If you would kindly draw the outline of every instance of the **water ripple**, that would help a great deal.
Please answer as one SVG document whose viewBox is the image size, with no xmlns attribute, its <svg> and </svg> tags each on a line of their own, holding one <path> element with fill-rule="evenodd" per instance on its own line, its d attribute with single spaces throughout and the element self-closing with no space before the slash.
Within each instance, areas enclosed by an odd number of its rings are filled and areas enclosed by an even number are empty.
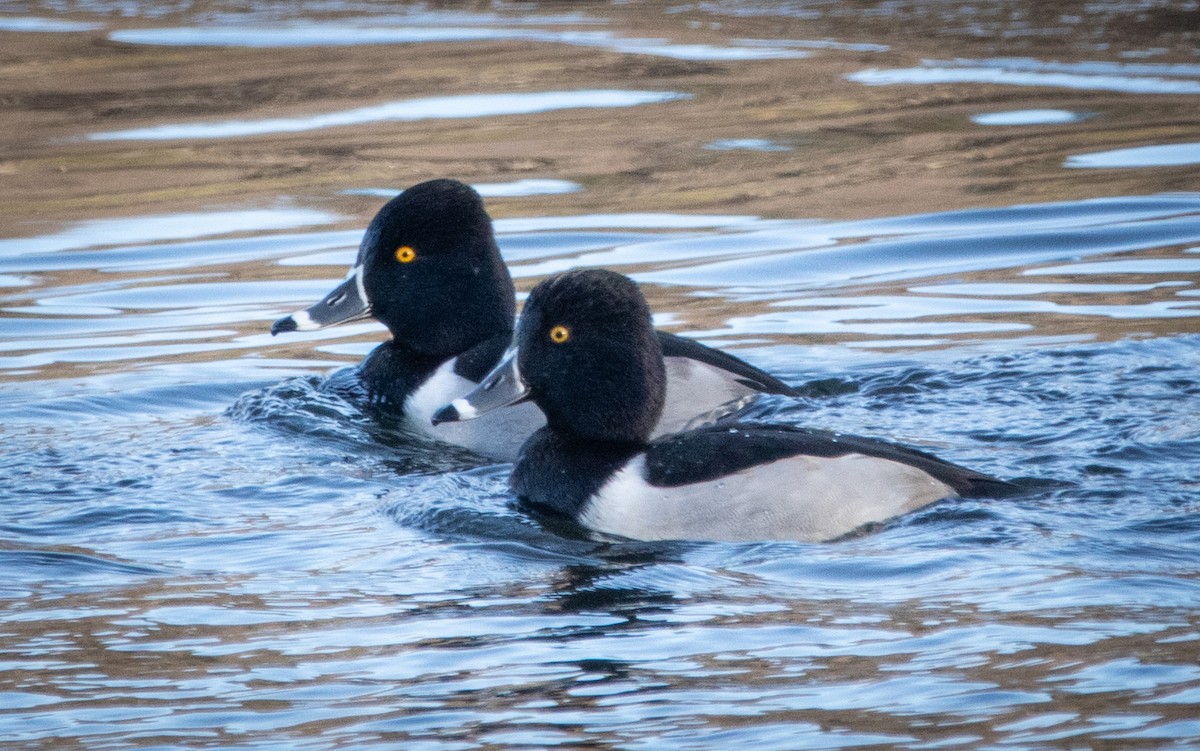
<svg viewBox="0 0 1200 751">
<path fill-rule="evenodd" d="M 601 263 L 639 274 L 663 325 L 721 340 L 755 340 L 736 351 L 800 387 L 801 396 L 760 398 L 741 417 L 887 437 L 1019 482 L 1022 491 L 1006 499 L 954 499 L 827 544 L 636 543 L 593 539 L 578 527 L 523 511 L 507 489 L 508 469 L 424 440 L 371 411 L 348 367 L 385 335 L 375 324 L 274 340 L 265 331 L 273 318 L 320 295 L 351 263 L 359 233 L 276 229 L 236 238 L 137 230 L 93 248 L 54 232 L 1 258 L 31 283 L 3 289 L 0 397 L 0 572 L 0 729 L 20 746 L 115 748 L 165 743 L 432 748 L 499 746 L 709 747 L 716 741 L 781 749 L 844 746 L 1186 744 L 1196 735 L 1199 519 L 1194 468 L 1200 460 L 1194 249 L 1200 241 L 1200 197 L 1188 193 L 889 217 L 860 221 L 656 214 L 515 217 L 497 222 L 500 243 L 524 290 L 550 269 Z"/>
<path fill-rule="evenodd" d="M 690 95 L 669 92 L 602 90 L 581 90 L 502 94 L 480 94 L 409 99 L 366 107 L 305 117 L 173 124 L 90 134 L 88 140 L 101 141 L 199 139 L 241 137 L 284 132 L 288 133 L 376 122 L 404 122 L 428 119 L 454 119 L 537 113 L 562 109 L 622 107 L 674 101 Z"/>
</svg>

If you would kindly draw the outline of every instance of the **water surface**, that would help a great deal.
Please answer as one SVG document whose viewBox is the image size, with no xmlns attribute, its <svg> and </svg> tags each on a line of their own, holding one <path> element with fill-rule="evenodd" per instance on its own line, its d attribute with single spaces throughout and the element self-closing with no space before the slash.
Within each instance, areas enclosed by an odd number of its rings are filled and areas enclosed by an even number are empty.
<svg viewBox="0 0 1200 751">
<path fill-rule="evenodd" d="M 1091 114 L 1057 109 L 1034 109 L 1032 110 L 1015 110 L 1000 112 L 985 113 L 972 116 L 971 120 L 977 124 L 989 126 L 1010 126 L 1052 124 L 1066 124 L 1079 122 L 1088 118 Z"/>
<path fill-rule="evenodd" d="M 1084 62 L 1065 64 L 1042 60 L 1001 58 L 986 60 L 926 60 L 918 67 L 889 69 L 871 68 L 848 75 L 849 80 L 867 85 L 879 85 L 967 83 L 1049 87 L 1142 94 L 1166 94 L 1189 95 L 1200 94 L 1200 65 L 1166 65 L 1143 63 Z"/>
<path fill-rule="evenodd" d="M 1083 154 L 1071 155 L 1063 165 L 1070 168 L 1126 168 L 1183 166 L 1187 165 L 1200 164 L 1200 143 L 1180 143 L 1135 147 Z"/>
<path fill-rule="evenodd" d="M 606 56 L 620 70 L 704 78 L 678 110 L 728 96 L 729 50 L 813 52 L 813 58 L 746 61 L 763 75 L 787 65 L 744 124 L 640 138 L 649 107 L 614 110 L 629 151 L 595 156 L 611 172 L 577 174 L 536 146 L 476 166 L 451 153 L 416 152 L 422 171 L 467 167 L 497 219 L 498 242 L 523 295 L 544 275 L 600 264 L 639 278 L 661 326 L 731 350 L 797 386 L 801 396 L 761 398 L 742 417 L 888 437 L 1020 483 L 1026 491 L 1007 500 L 951 500 L 827 544 L 630 543 L 599 539 L 517 508 L 506 486 L 508 468 L 418 439 L 330 386 L 386 336 L 375 322 L 271 338 L 271 321 L 324 295 L 353 261 L 366 219 L 405 183 L 394 170 L 411 152 L 336 140 L 346 129 L 320 132 L 346 170 L 367 162 L 373 171 L 337 182 L 303 171 L 316 152 L 300 136 L 275 153 L 250 151 L 250 140 L 166 145 L 185 165 L 251 161 L 242 175 L 268 197 L 176 188 L 192 205 L 164 210 L 165 188 L 76 203 L 66 223 L 6 215 L 0 260 L 0 739 L 15 748 L 419 749 L 658 748 L 1195 748 L 1200 730 L 1200 196 L 1178 168 L 1135 170 L 1137 190 L 1113 189 L 1114 174 L 1060 168 L 1062 156 L 1126 144 L 1101 128 L 1133 122 L 1130 147 L 1164 145 L 1155 90 L 1186 104 L 1200 76 L 1188 59 L 1134 64 L 1125 51 L 1155 49 L 1157 37 L 1136 37 L 1104 50 L 1015 58 L 997 39 L 1098 39 L 1090 19 L 1159 13 L 1142 5 L 1032 6 L 1009 3 L 706 3 L 663 10 L 690 31 L 658 44 L 659 29 L 591 28 L 610 6 L 456 12 L 361 2 L 161 4 L 91 0 L 70 7 L 113 28 L 336 27 L 350 16 L 378 16 L 382 27 L 546 32 L 600 45 L 655 38 L 648 51 Z M 901 212 L 884 195 L 830 220 L 799 192 L 770 212 L 759 208 L 797 159 L 807 188 L 824 186 L 810 146 L 829 142 L 849 170 L 871 130 L 900 156 L 882 167 L 921 177 L 904 121 L 927 121 L 991 143 L 1014 135 L 971 125 L 963 114 L 1057 107 L 1043 92 L 1015 87 L 994 98 L 971 80 L 1093 87 L 1062 106 L 1106 115 L 1056 132 L 1079 141 L 1034 151 L 1049 173 L 955 149 L 928 158 L 1010 171 L 1011 188 L 972 194 L 972 210 L 948 211 L 934 197 Z M 791 132 L 790 87 L 829 51 L 844 71 L 953 54 L 939 35 L 882 59 L 900 38 L 804 42 L 810 24 L 868 18 L 905 34 L 965 35 L 992 49 L 917 68 L 965 71 L 951 114 L 885 98 L 887 128 L 852 113 L 805 138 Z M 65 187 L 85 178 L 92 158 L 142 159 L 155 144 L 77 140 L 40 162 L 4 161 L 4 180 L 44 167 Z M 77 118 L 80 132 L 119 128 L 179 134 L 178 123 L 220 127 L 243 115 L 147 112 L 136 121 L 96 126 L 90 114 L 139 104 L 103 93 L 52 114 Z M 689 205 L 669 182 L 696 178 L 691 199 L 726 186 L 698 168 L 675 175 L 693 157 L 725 173 L 761 162 L 746 190 Z M 702 147 L 730 134 L 794 147 L 768 156 L 743 147 L 715 155 Z M 131 79 L 138 59 L 188 60 L 183 49 L 120 48 Z M 263 164 L 301 169 L 286 193 Z M 639 60 L 679 53 L 706 61 L 700 66 Z M 89 66 L 107 50 L 89 40 L 76 59 Z M 22 3 L 29 16 L 54 16 L 57 3 Z M 804 106 L 842 106 L 823 90 Z"/>
<path fill-rule="evenodd" d="M 277 133 L 288 133 L 378 122 L 409 122 L 418 120 L 475 118 L 537 113 L 561 109 L 625 107 L 678 100 L 688 95 L 671 92 L 604 90 L 580 90 L 501 94 L 479 94 L 409 99 L 349 110 L 302 117 L 170 124 L 116 131 L 92 133 L 87 138 L 97 141 L 200 139 L 241 137 Z"/>
<path fill-rule="evenodd" d="M 0 16 L 0 30 L 24 32 L 77 32 L 94 31 L 104 28 L 103 24 L 89 22 L 71 21 L 59 19 L 22 16 L 23 17 Z"/>
<path fill-rule="evenodd" d="M 175 46 L 217 46 L 258 48 L 432 43 L 440 42 L 520 41 L 531 43 L 547 43 L 600 48 L 625 54 L 646 55 L 693 61 L 800 59 L 811 54 L 801 48 L 863 51 L 880 51 L 879 45 L 849 45 L 832 41 L 776 40 L 736 40 L 724 45 L 679 43 L 659 38 L 622 37 L 606 31 L 580 30 L 567 31 L 476 25 L 455 27 L 411 22 L 408 18 L 399 26 L 380 25 L 381 18 L 355 22 L 335 22 L 261 26 L 215 26 L 117 30 L 108 35 L 113 41 L 136 44 Z"/>
<path fill-rule="evenodd" d="M 760 399 L 744 417 L 893 437 L 1028 485 L 1028 493 L 1002 501 L 950 501 L 832 544 L 605 543 L 526 515 L 506 491 L 507 470 L 417 439 L 321 386 L 328 370 L 357 361 L 384 333 L 376 323 L 273 339 L 266 332 L 274 317 L 320 296 L 353 259 L 359 232 L 273 228 L 230 239 L 147 230 L 99 237 L 88 248 L 57 233 L 10 246 L 5 258 L 23 284 L 0 292 L 0 407 L 6 506 L 0 545 L 4 736 L 23 746 L 155 747 L 215 743 L 224 747 L 537 747 L 580 744 L 705 747 L 717 737 L 767 748 L 960 745 L 1185 744 L 1199 735 L 1200 671 L 1196 666 L 1200 526 L 1193 469 L 1200 458 L 1199 290 L 1200 195 L 1176 194 L 836 222 L 662 213 L 516 217 L 497 222 L 502 248 L 524 289 L 550 270 L 601 263 L 640 276 L 664 325 L 730 347 L 803 389 L 805 397 Z"/>
<path fill-rule="evenodd" d="M 573 181 L 543 178 L 529 178 L 502 183 L 473 183 L 472 187 L 484 198 L 509 197 L 520 197 L 544 195 L 557 195 L 573 193 L 582 190 L 583 186 Z M 402 192 L 403 188 L 363 188 L 345 190 L 342 194 L 391 198 Z"/>
<path fill-rule="evenodd" d="M 791 147 L 766 139 L 746 138 L 738 139 L 722 139 L 708 143 L 703 148 L 716 151 L 733 151 L 742 150 L 771 152 L 790 151 Z"/>
</svg>

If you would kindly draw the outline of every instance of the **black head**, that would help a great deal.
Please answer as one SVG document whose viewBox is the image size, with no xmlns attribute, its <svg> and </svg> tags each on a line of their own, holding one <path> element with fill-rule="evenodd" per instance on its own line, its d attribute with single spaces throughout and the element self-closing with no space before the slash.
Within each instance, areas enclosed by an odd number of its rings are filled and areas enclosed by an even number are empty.
<svg viewBox="0 0 1200 751">
<path fill-rule="evenodd" d="M 521 315 L 516 334 L 519 372 L 532 398 L 544 412 L 551 429 L 579 438 L 643 443 L 647 440 L 661 413 L 665 397 L 665 373 L 661 347 L 653 327 L 649 307 L 635 283 L 620 274 L 599 268 L 568 272 L 540 283 L 532 292 Z"/>
<path fill-rule="evenodd" d="M 388 327 L 398 345 L 425 355 L 447 357 L 456 355 L 480 342 L 513 329 L 515 291 L 495 240 L 491 220 L 478 193 L 464 183 L 449 179 L 437 179 L 413 186 L 384 205 L 366 228 L 355 266 L 346 281 L 317 305 L 276 322 L 274 332 L 325 326 L 370 314 Z"/>
<path fill-rule="evenodd" d="M 515 295 L 510 275 L 500 257 L 491 222 L 479 195 L 470 187 L 456 180 L 438 179 L 413 186 L 386 204 L 369 224 L 360 247 L 357 265 L 363 266 L 363 286 L 374 317 L 388 326 L 397 342 L 428 354 L 456 354 L 485 339 L 511 329 L 515 310 Z"/>
</svg>

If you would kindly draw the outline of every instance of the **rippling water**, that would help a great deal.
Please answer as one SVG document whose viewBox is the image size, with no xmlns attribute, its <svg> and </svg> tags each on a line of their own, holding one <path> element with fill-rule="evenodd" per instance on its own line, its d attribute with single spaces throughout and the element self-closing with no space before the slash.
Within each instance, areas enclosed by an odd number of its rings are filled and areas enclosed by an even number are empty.
<svg viewBox="0 0 1200 751">
<path fill-rule="evenodd" d="M 606 264 L 641 276 L 665 325 L 729 346 L 805 389 L 803 399 L 766 398 L 751 406 L 748 417 L 896 437 L 998 475 L 1025 479 L 1032 491 L 1009 501 L 949 501 L 835 544 L 615 544 L 593 542 L 524 516 L 506 492 L 506 471 L 413 439 L 320 389 L 324 373 L 365 353 L 382 334 L 374 324 L 272 340 L 265 332 L 273 317 L 322 293 L 353 255 L 358 232 L 298 228 L 330 218 L 284 210 L 244 218 L 265 228 L 242 237 L 203 237 L 204 220 L 163 240 L 154 216 L 115 230 L 104 247 L 82 247 L 80 227 L 5 247 L 0 403 L 5 510 L 0 551 L 4 737 L 22 747 L 326 746 L 694 748 L 720 742 L 776 748 L 951 744 L 1156 746 L 1200 737 L 1196 550 L 1200 540 L 1200 339 L 1196 333 L 1200 194 L 1177 194 L 832 223 L 733 216 L 616 215 L 499 220 L 501 245 L 524 289 L 542 274 L 581 264 Z"/>
<path fill-rule="evenodd" d="M 270 322 L 326 293 L 352 262 L 363 229 L 328 207 L 358 205 L 366 216 L 396 190 L 385 182 L 354 187 L 317 208 L 302 201 L 94 220 L 36 230 L 5 216 L 25 236 L 0 239 L 0 746 L 17 748 L 578 749 L 844 748 L 1196 748 L 1200 731 L 1200 193 L 1157 190 L 1078 201 L 990 198 L 993 208 L 843 220 L 736 213 L 568 213 L 556 200 L 604 188 L 549 171 L 529 179 L 481 184 L 522 297 L 543 276 L 578 266 L 613 267 L 640 280 L 662 326 L 731 350 L 800 388 L 799 398 L 765 397 L 749 405 L 744 418 L 889 437 L 1024 485 L 1013 499 L 947 501 L 828 544 L 606 543 L 514 508 L 507 471 L 370 417 L 326 385 L 385 336 L 374 322 L 271 338 Z M 409 56 L 423 38 L 563 44 L 715 65 L 843 52 L 862 64 L 844 85 L 996 84 L 1126 92 L 1136 102 L 1196 96 L 1197 65 L 1004 57 L 876 63 L 888 45 L 827 39 L 731 39 L 728 45 L 686 44 L 596 29 L 592 10 L 458 12 L 363 2 L 156 4 L 86 0 L 60 20 L 58 2 L 17 3 L 0 28 L 32 33 L 94 33 L 97 45 L 401 45 Z M 728 19 L 825 18 L 861 13 L 886 25 L 931 19 L 955 33 L 1010 38 L 1041 31 L 1099 40 L 1069 14 L 1030 20 L 1001 2 L 852 4 L 703 2 L 713 29 Z M 1063 172 L 1105 180 L 1105 168 L 1170 170 L 1195 161 L 1196 145 L 1149 128 L 1144 147 L 1112 150 L 1081 137 Z M 1116 117 L 1083 98 L 1062 110 L 1052 100 L 967 104 L 951 116 L 990 137 L 1010 129 Z M 289 118 L 192 122 L 190 114 L 100 136 L 130 138 L 214 135 L 236 139 L 284 123 L 311 126 L 320 112 Z M 768 140 L 751 128 L 727 138 L 703 136 L 696 147 L 714 158 L 779 158 L 806 149 L 804 139 Z M 464 117 L 584 105 L 598 92 L 614 108 L 673 95 L 632 89 L 550 93 Z M 1086 11 L 1106 24 L 1155 4 L 1104 3 Z M 346 126 L 395 109 L 328 112 Z"/>
</svg>

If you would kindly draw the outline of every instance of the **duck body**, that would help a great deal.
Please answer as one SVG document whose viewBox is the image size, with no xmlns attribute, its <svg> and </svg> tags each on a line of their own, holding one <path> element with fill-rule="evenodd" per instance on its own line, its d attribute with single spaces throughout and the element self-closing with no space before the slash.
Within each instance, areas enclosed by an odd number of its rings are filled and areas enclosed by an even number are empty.
<svg viewBox="0 0 1200 751">
<path fill-rule="evenodd" d="M 510 481 L 515 493 L 535 507 L 572 518 L 592 530 L 637 540 L 827 540 L 956 495 L 974 495 L 1004 487 L 998 480 L 905 447 L 878 440 L 790 426 L 722 423 L 663 437 L 644 446 L 580 444 L 543 429 L 528 442 Z"/>
<path fill-rule="evenodd" d="M 644 301 L 633 283 L 612 271 L 588 270 L 564 274 L 539 286 L 529 298 L 516 333 L 517 349 L 470 394 L 452 403 L 435 416 L 440 422 L 473 415 L 507 401 L 529 398 L 540 406 L 549 421 L 524 444 L 510 480 L 514 493 L 531 506 L 572 519 L 596 532 L 639 540 L 828 540 L 952 496 L 983 494 L 1003 489 L 1006 483 L 920 451 L 881 440 L 789 426 L 718 423 L 653 439 L 651 435 L 665 400 L 667 368 Z M 578 378 L 578 368 L 594 374 L 587 382 Z"/>
<path fill-rule="evenodd" d="M 473 390 L 490 369 L 496 365 L 512 338 L 506 333 L 484 341 L 460 355 L 446 359 L 430 357 L 404 349 L 391 340 L 378 345 L 355 370 L 356 385 L 363 391 L 369 408 L 382 414 L 401 418 L 409 430 L 426 437 L 466 448 L 479 455 L 502 461 L 514 461 L 527 437 L 546 423 L 542 414 L 534 404 L 519 404 L 468 423 L 432 425 L 431 417 L 442 405 Z"/>
<path fill-rule="evenodd" d="M 366 228 L 357 259 L 345 280 L 318 303 L 275 321 L 272 334 L 313 329 L 373 317 L 388 327 L 392 339 L 377 346 L 355 370 L 355 390 L 361 390 L 370 409 L 404 420 L 415 432 L 469 449 L 483 457 L 512 462 L 526 439 L 546 422 L 535 405 L 516 405 L 469 423 L 432 425 L 431 416 L 438 407 L 469 392 L 498 362 L 511 341 L 515 316 L 515 289 L 496 242 L 491 221 L 477 192 L 457 180 L 438 179 L 415 185 L 384 205 Z M 655 434 L 674 432 L 700 416 L 758 393 L 794 393 L 786 384 L 737 358 L 684 338 L 658 331 L 670 365 L 670 399 Z"/>
</svg>

